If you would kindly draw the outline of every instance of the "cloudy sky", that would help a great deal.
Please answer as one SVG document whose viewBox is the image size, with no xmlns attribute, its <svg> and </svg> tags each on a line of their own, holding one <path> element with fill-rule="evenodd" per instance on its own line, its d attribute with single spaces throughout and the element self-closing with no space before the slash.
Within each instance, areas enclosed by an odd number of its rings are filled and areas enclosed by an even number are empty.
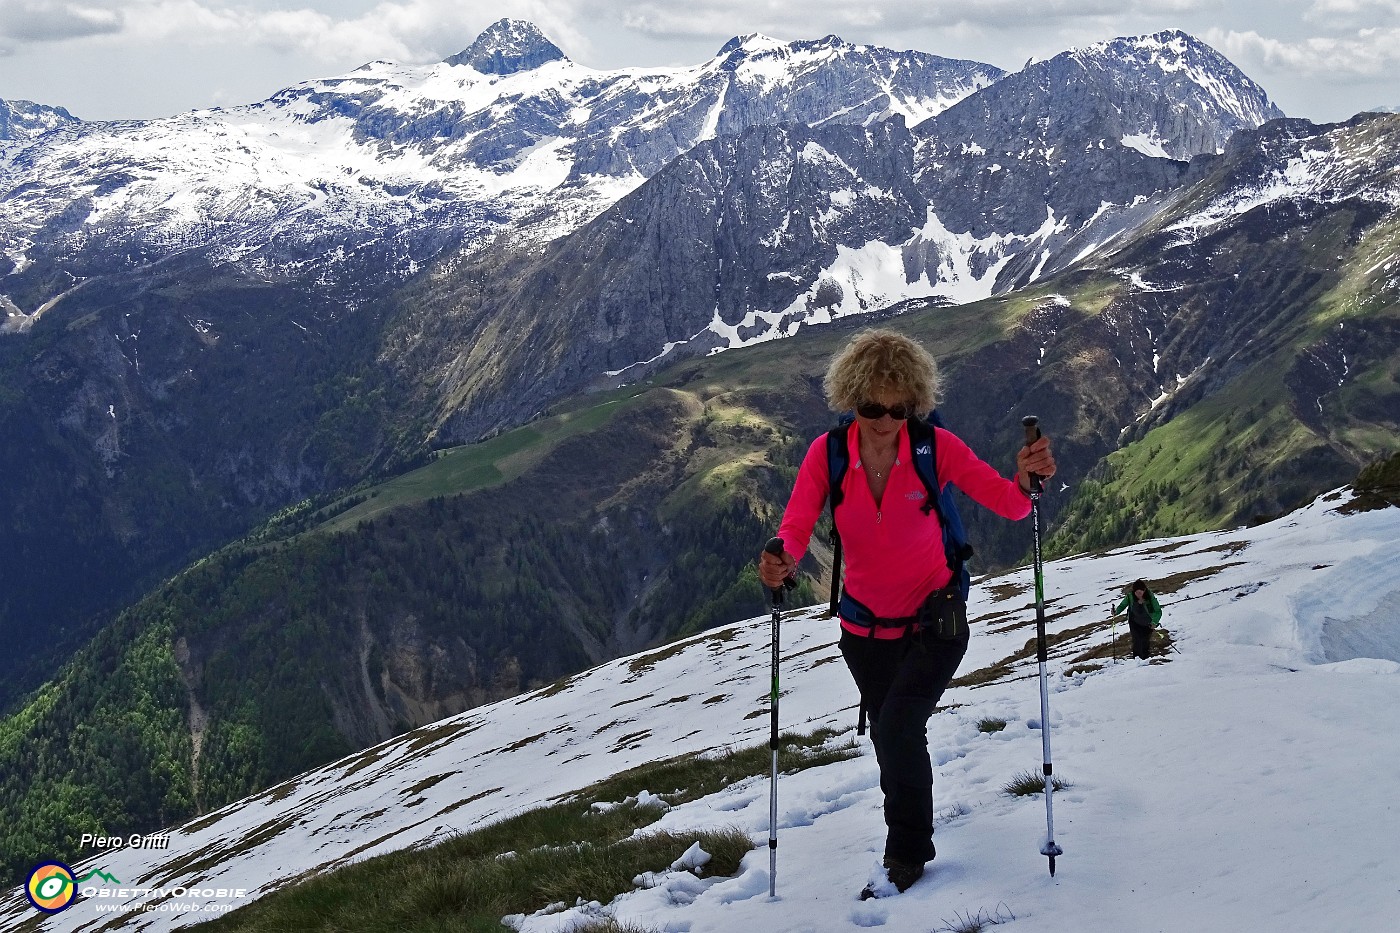
<svg viewBox="0 0 1400 933">
<path fill-rule="evenodd" d="M 1342 119 L 1366 109 L 1400 106 L 1400 0 L 838 0 L 429 0 L 0 0 L 0 97 L 63 106 L 82 119 L 154 118 L 193 109 L 254 102 L 298 81 L 344 73 L 372 59 L 425 64 L 461 51 L 490 22 L 505 15 L 534 21 L 574 62 L 594 68 L 695 64 L 707 60 L 733 35 L 759 32 L 784 40 L 816 38 L 833 32 L 850 41 L 977 60 L 1015 71 L 1027 61 L 1106 39 L 1179 27 L 1209 42 L 1261 84 L 1287 114 L 1321 122 Z"/>
</svg>

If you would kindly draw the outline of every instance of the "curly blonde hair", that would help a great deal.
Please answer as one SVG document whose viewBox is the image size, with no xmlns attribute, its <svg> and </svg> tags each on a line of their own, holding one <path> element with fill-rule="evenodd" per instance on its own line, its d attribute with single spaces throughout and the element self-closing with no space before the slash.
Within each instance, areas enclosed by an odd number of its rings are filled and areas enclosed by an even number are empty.
<svg viewBox="0 0 1400 933">
<path fill-rule="evenodd" d="M 824 388 L 832 411 L 845 411 L 870 400 L 880 390 L 892 390 L 913 403 L 919 415 L 923 416 L 936 407 L 940 395 L 941 381 L 935 359 L 924 347 L 905 335 L 885 329 L 870 329 L 861 332 L 831 360 L 824 381 Z"/>
</svg>

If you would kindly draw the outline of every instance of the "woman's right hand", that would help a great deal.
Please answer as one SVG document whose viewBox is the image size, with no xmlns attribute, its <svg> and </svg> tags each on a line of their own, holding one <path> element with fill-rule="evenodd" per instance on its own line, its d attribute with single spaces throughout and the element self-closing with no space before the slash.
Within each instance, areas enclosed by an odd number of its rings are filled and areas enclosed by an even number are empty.
<svg viewBox="0 0 1400 933">
<path fill-rule="evenodd" d="M 796 561 L 789 552 L 783 551 L 781 555 L 776 555 L 765 551 L 760 554 L 758 565 L 758 574 L 765 587 L 773 589 L 783 586 L 786 579 L 796 574 Z"/>
</svg>

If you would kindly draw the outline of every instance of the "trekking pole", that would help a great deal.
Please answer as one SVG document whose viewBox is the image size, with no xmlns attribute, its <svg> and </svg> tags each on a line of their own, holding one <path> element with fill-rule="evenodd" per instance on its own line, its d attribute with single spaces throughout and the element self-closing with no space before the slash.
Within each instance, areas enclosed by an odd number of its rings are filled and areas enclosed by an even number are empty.
<svg viewBox="0 0 1400 933">
<path fill-rule="evenodd" d="M 1114 611 L 1114 604 L 1110 602 L 1110 612 L 1113 656 L 1114 664 L 1118 661 L 1116 627 L 1116 614 Z"/>
<path fill-rule="evenodd" d="M 1033 559 L 1036 597 L 1037 651 L 1039 670 L 1044 783 L 1047 821 L 1047 837 L 1039 852 L 1048 857 L 1050 876 L 1055 875 L 1055 858 L 1063 853 L 1054 840 L 1052 795 L 1053 791 L 1047 675 L 1046 667 L 1048 658 L 1041 549 L 1041 533 L 1039 507 L 1039 499 L 1043 490 L 1041 477 L 1031 472 L 1030 476 L 1033 525 Z M 1037 416 L 1025 416 L 1023 420 L 1026 446 L 1041 438 Z"/>
<path fill-rule="evenodd" d="M 772 611 L 771 620 L 771 684 L 770 707 L 770 747 L 772 754 L 772 765 L 770 785 L 770 814 L 769 837 L 770 861 L 770 898 L 776 896 L 777 826 L 777 796 L 779 729 L 779 637 L 781 610 L 785 588 L 791 589 L 797 582 L 788 576 L 781 586 L 770 589 Z M 780 557 L 784 552 L 784 541 L 774 536 L 765 547 L 764 551 Z"/>
</svg>

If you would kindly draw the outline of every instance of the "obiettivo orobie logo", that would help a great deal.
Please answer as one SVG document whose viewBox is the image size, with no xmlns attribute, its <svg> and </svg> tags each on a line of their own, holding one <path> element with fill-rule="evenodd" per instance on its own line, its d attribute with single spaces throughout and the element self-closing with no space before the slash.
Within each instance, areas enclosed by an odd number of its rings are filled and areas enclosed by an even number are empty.
<svg viewBox="0 0 1400 933">
<path fill-rule="evenodd" d="M 100 870 L 95 870 L 80 878 L 76 877 L 72 867 L 60 862 L 51 861 L 40 864 L 32 870 L 26 885 L 26 895 L 33 906 L 39 910 L 48 913 L 58 913 L 72 904 L 78 892 L 78 885 L 97 876 L 108 882 L 120 884 L 118 880 Z"/>
<path fill-rule="evenodd" d="M 58 862 L 47 862 L 36 866 L 31 872 L 26 885 L 26 894 L 32 905 L 39 910 L 48 913 L 56 913 L 63 910 L 71 904 L 77 893 L 77 881 L 73 871 L 68 865 Z"/>
</svg>

